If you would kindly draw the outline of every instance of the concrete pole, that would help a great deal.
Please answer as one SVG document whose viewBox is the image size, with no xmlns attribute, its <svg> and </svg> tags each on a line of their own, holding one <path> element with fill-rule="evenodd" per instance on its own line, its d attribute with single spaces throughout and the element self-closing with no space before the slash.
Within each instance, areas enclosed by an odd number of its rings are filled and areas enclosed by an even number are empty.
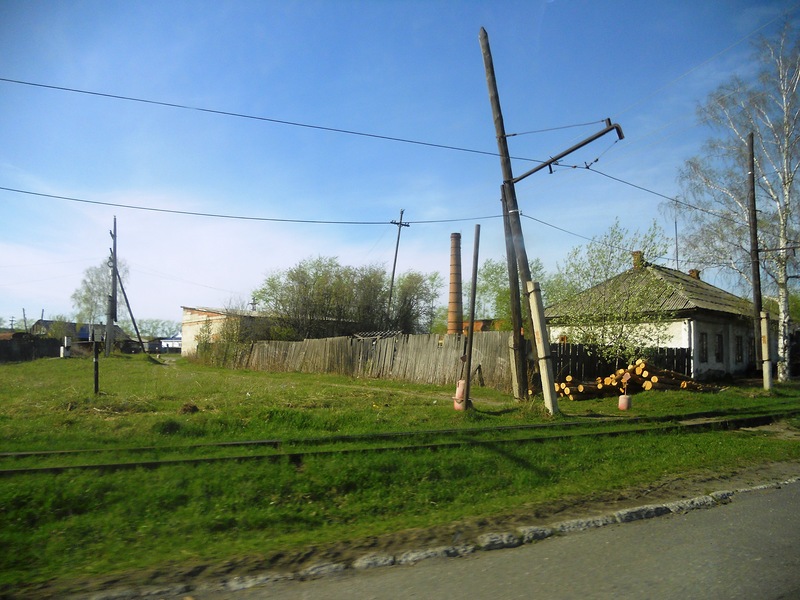
<svg viewBox="0 0 800 600">
<path fill-rule="evenodd" d="M 538 282 L 528 281 L 527 287 L 530 309 L 535 325 L 535 340 L 539 363 L 539 368 L 543 389 L 544 403 L 547 410 L 554 415 L 559 412 L 558 404 L 554 386 L 554 380 L 548 331 L 546 325 L 540 287 Z"/>
<path fill-rule="evenodd" d="M 762 359 L 763 381 L 763 386 L 765 390 L 772 390 L 772 366 L 769 335 L 769 317 L 768 312 L 760 312 L 761 322 L 761 351 Z"/>
</svg>

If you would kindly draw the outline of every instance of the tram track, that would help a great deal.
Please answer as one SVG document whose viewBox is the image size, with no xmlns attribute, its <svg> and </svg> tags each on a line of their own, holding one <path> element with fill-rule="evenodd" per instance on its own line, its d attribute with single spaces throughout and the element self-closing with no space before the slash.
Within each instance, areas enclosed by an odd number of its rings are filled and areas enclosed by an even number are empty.
<svg viewBox="0 0 800 600">
<path fill-rule="evenodd" d="M 62 458 L 105 453 L 121 455 L 147 452 L 158 453 L 218 450 L 237 448 L 272 448 L 272 452 L 143 460 L 111 461 L 91 463 L 0 468 L 0 477 L 36 474 L 55 474 L 74 471 L 97 470 L 107 472 L 140 468 L 151 469 L 181 465 L 207 464 L 216 462 L 277 461 L 285 460 L 299 467 L 307 457 L 319 457 L 363 453 L 435 451 L 467 447 L 486 447 L 509 444 L 542 443 L 597 437 L 607 437 L 648 433 L 665 434 L 680 431 L 695 433 L 712 430 L 761 426 L 800 414 L 800 408 L 775 411 L 756 411 L 746 414 L 710 412 L 674 417 L 593 419 L 591 423 L 585 421 L 463 429 L 454 429 L 343 435 L 291 440 L 247 440 L 185 445 L 8 452 L 0 453 L 0 458 L 7 461 L 58 457 Z M 416 438 L 437 440 L 428 442 L 402 443 Z M 348 444 L 359 444 L 354 447 L 334 447 Z M 315 448 L 324 445 L 335 446 L 330 448 Z M 492 436 L 484 440 L 480 436 Z"/>
</svg>

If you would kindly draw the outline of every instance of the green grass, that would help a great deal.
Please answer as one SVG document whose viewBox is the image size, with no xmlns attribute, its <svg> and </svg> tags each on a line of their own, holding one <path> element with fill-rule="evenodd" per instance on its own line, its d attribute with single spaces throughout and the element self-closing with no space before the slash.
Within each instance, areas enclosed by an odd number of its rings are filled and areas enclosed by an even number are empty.
<svg viewBox="0 0 800 600">
<path fill-rule="evenodd" d="M 286 459 L 217 463 L 119 471 L 74 471 L 8 476 L 0 481 L 0 585 L 10 586 L 243 556 L 264 556 L 308 546 L 364 538 L 401 530 L 542 507 L 556 499 L 592 497 L 692 471 L 724 472 L 758 462 L 800 459 L 799 442 L 735 432 L 666 433 L 457 448 L 305 457 L 300 465 Z M 517 403 L 492 390 L 473 388 L 476 412 L 454 412 L 451 388 L 327 376 L 224 371 L 181 361 L 167 367 L 141 356 L 100 359 L 100 395 L 94 396 L 91 359 L 47 360 L 0 366 L 0 452 L 105 448 L 111 458 L 124 455 L 119 449 L 154 445 L 156 450 L 127 456 L 127 460 L 171 457 L 179 453 L 165 448 L 221 441 L 279 438 L 285 440 L 381 432 L 448 429 L 472 430 L 490 426 L 586 421 L 586 427 L 597 427 L 598 416 L 629 418 L 725 411 L 741 414 L 800 407 L 800 391 L 796 385 L 777 386 L 770 394 L 757 388 L 732 388 L 721 393 L 649 392 L 633 396 L 633 410 L 621 414 L 614 399 L 560 403 L 565 415 L 550 418 L 536 405 Z M 82 455 L 36 463 L 4 458 L 1 468 L 105 459 Z"/>
</svg>

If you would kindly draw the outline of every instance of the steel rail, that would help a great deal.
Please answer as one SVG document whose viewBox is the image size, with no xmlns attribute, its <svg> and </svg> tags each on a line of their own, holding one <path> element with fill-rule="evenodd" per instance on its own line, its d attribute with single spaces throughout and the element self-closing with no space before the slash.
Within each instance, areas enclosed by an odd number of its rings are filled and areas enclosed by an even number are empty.
<svg viewBox="0 0 800 600">
<path fill-rule="evenodd" d="M 497 432 L 571 428 L 579 426 L 590 427 L 617 423 L 621 424 L 680 421 L 703 418 L 734 417 L 743 411 L 721 411 L 717 410 L 691 413 L 678 417 L 674 415 L 654 417 L 587 417 L 583 420 L 561 422 L 480 427 L 463 429 L 451 428 L 446 429 L 350 434 L 307 438 L 285 439 L 245 440 L 180 445 L 103 448 L 97 448 L 66 450 L 41 450 L 0 452 L 0 458 L 23 458 L 41 456 L 65 456 L 81 454 L 153 452 L 176 451 L 216 448 L 258 446 L 270 446 L 277 449 L 284 446 L 312 445 L 394 439 L 400 438 L 429 437 L 452 435 L 478 435 Z M 743 413 L 748 416 L 769 415 L 776 414 L 775 409 L 747 410 Z"/>
<path fill-rule="evenodd" d="M 719 418 L 703 418 L 666 423 L 653 427 L 640 426 L 611 431 L 570 433 L 558 435 L 543 435 L 521 438 L 509 438 L 489 440 L 461 440 L 410 445 L 321 450 L 303 450 L 252 455 L 242 455 L 223 457 L 206 457 L 145 461 L 35 467 L 0 470 L 0 477 L 30 474 L 52 474 L 78 470 L 91 470 L 114 471 L 139 468 L 151 469 L 169 466 L 204 464 L 226 461 L 240 461 L 267 460 L 274 462 L 285 459 L 296 467 L 302 465 L 305 457 L 328 456 L 364 453 L 381 453 L 393 451 L 409 452 L 425 450 L 432 451 L 465 447 L 485 447 L 515 443 L 538 443 L 598 437 L 614 437 L 624 435 L 646 433 L 662 434 L 677 431 L 699 432 L 722 429 L 736 429 L 744 427 L 765 425 L 780 419 L 800 414 L 800 408 L 768 414 Z"/>
</svg>

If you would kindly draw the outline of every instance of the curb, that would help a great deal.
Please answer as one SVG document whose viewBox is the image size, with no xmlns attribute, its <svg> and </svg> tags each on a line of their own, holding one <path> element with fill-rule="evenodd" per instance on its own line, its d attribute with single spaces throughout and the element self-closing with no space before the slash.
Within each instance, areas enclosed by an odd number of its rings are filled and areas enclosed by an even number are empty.
<svg viewBox="0 0 800 600">
<path fill-rule="evenodd" d="M 266 573 L 254 576 L 239 576 L 214 584 L 185 584 L 144 588 L 111 590 L 88 596 L 89 600 L 131 600 L 146 598 L 177 596 L 191 592 L 233 592 L 283 581 L 297 581 L 317 579 L 350 571 L 354 572 L 400 565 L 413 565 L 425 560 L 436 558 L 458 558 L 477 552 L 518 547 L 552 537 L 586 531 L 611 525 L 628 523 L 673 514 L 685 514 L 694 510 L 711 508 L 728 503 L 738 494 L 778 488 L 800 482 L 799 476 L 787 480 L 731 490 L 722 490 L 692 498 L 664 503 L 652 504 L 620 510 L 605 515 L 561 521 L 547 526 L 522 526 L 510 531 L 484 533 L 477 536 L 474 543 L 402 551 L 397 554 L 383 553 L 366 554 L 350 562 L 331 562 L 315 564 L 293 573 Z"/>
</svg>

